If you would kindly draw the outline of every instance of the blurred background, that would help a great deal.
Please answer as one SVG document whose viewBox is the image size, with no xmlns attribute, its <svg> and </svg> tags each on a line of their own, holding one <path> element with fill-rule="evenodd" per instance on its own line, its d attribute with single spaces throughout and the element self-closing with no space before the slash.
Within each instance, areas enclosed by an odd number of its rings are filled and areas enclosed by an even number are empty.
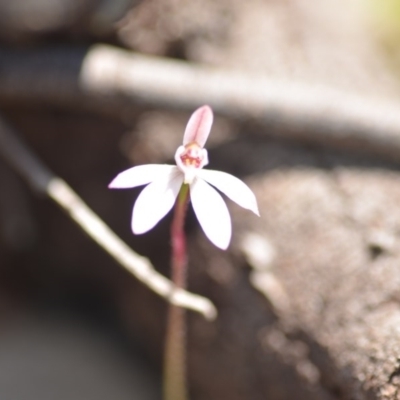
<svg viewBox="0 0 400 400">
<path fill-rule="evenodd" d="M 384 0 L 0 0 L 0 117 L 56 175 L 64 179 L 105 222 L 138 253 L 147 256 L 161 273 L 169 275 L 169 216 L 147 235 L 135 236 L 129 231 L 132 205 L 140 190 L 110 191 L 106 186 L 122 170 L 141 163 L 171 163 L 191 111 L 206 102 L 216 109 L 215 123 L 208 144 L 211 168 L 230 172 L 244 179 L 258 195 L 262 217 L 258 219 L 230 204 L 235 234 L 228 252 L 217 251 L 203 236 L 191 210 L 188 217 L 190 290 L 210 298 L 220 311 L 218 321 L 210 322 L 189 312 L 188 374 L 191 399 L 311 400 L 397 398 L 396 370 L 400 351 L 398 327 L 400 205 L 400 0 Z M 0 400 L 160 399 L 162 353 L 167 307 L 165 302 L 132 277 L 86 235 L 56 204 L 30 187 L 5 159 L 0 158 Z M 142 84 L 140 95 L 122 90 L 125 77 L 130 83 L 128 70 L 122 70 L 119 90 L 111 86 L 85 88 L 81 74 L 95 44 L 112 46 L 160 68 L 153 87 Z M 167 82 L 169 77 L 180 80 L 179 70 L 168 70 L 165 58 L 208 72 L 217 71 L 236 97 L 218 83 L 185 91 Z M 263 81 L 274 91 L 262 93 Z M 302 93 L 316 96 L 303 101 Z"/>
</svg>

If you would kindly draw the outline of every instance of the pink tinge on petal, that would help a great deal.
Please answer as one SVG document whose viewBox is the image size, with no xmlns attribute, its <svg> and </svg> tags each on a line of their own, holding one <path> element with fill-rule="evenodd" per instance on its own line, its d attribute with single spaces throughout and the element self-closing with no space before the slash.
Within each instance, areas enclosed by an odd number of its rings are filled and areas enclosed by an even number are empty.
<svg viewBox="0 0 400 400">
<path fill-rule="evenodd" d="M 213 111 L 208 105 L 204 105 L 196 110 L 191 116 L 186 127 L 183 140 L 183 146 L 193 142 L 198 144 L 199 146 L 204 147 L 210 132 L 213 121 Z"/>
<path fill-rule="evenodd" d="M 207 149 L 201 148 L 196 145 L 197 149 L 194 153 L 192 150 L 191 145 L 185 146 L 187 147 L 181 146 L 178 148 L 175 154 L 175 160 L 178 167 L 183 173 L 185 176 L 184 183 L 191 184 L 194 178 L 197 174 L 197 171 L 203 167 L 208 164 L 208 154 Z"/>
</svg>

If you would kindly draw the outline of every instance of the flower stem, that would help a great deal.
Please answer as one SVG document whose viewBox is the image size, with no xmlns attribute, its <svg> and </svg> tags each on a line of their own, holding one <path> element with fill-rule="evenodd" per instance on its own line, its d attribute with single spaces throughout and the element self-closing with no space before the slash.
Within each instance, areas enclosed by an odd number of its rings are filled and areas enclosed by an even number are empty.
<svg viewBox="0 0 400 400">
<path fill-rule="evenodd" d="M 170 304 L 169 309 L 165 347 L 164 370 L 164 400 L 187 400 L 186 374 L 186 342 L 185 309 Z M 187 262 L 186 243 L 186 239 L 184 231 L 184 224 L 189 195 L 189 185 L 183 184 L 179 193 L 175 207 L 174 216 L 171 228 L 172 248 L 172 280 L 176 287 L 186 289 Z"/>
</svg>

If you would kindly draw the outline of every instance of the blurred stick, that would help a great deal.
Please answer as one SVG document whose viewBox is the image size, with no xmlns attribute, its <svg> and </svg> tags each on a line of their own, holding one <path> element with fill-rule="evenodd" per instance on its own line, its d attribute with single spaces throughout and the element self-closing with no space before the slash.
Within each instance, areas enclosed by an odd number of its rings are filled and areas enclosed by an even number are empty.
<svg viewBox="0 0 400 400">
<path fill-rule="evenodd" d="M 299 83 L 272 80 L 265 77 L 257 77 L 199 66 L 179 61 L 145 56 L 105 45 L 97 45 L 88 49 L 66 48 L 36 49 L 32 51 L 0 51 L 0 101 L 27 100 L 34 102 L 42 101 L 51 104 L 77 104 L 89 106 L 101 112 L 112 112 L 125 117 L 138 103 L 160 107 L 172 107 L 192 110 L 202 104 L 209 104 L 218 112 L 237 119 L 253 119 L 264 127 L 263 131 L 283 137 L 342 148 L 351 148 L 389 157 L 398 161 L 400 156 L 400 102 L 360 96 L 322 86 L 312 86 Z"/>
<path fill-rule="evenodd" d="M 46 194 L 65 210 L 72 219 L 95 241 L 129 272 L 156 293 L 172 304 L 199 312 L 207 319 L 214 319 L 217 313 L 213 304 L 205 298 L 174 287 L 172 282 L 156 271 L 148 259 L 137 254 L 128 247 L 80 198 L 63 180 L 56 176 L 42 164 L 40 160 L 28 149 L 5 123 L 0 118 L 0 154 L 19 174 L 23 176 L 36 191 Z"/>
</svg>

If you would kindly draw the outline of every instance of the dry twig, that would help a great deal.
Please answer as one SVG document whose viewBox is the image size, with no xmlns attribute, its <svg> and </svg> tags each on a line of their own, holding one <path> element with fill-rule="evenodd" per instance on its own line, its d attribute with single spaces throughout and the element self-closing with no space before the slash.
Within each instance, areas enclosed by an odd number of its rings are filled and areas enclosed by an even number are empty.
<svg viewBox="0 0 400 400">
<path fill-rule="evenodd" d="M 97 45 L 89 49 L 57 48 L 21 52 L 0 51 L 0 101 L 20 100 L 43 101 L 49 103 L 85 104 L 99 110 L 124 114 L 139 103 L 155 106 L 180 108 L 191 110 L 202 104 L 210 104 L 216 111 L 238 119 L 253 119 L 265 127 L 265 131 L 276 132 L 279 136 L 339 147 L 361 148 L 373 154 L 379 154 L 399 160 L 400 151 L 400 102 L 364 97 L 322 86 L 311 86 L 293 82 L 285 82 L 193 65 L 180 61 L 145 56 L 105 45 Z"/>
<path fill-rule="evenodd" d="M 80 198 L 69 186 L 66 182 L 56 176 L 42 164 L 38 158 L 24 145 L 7 125 L 0 118 L 0 154 L 19 174 L 23 176 L 36 191 L 46 194 L 65 210 L 72 219 L 95 241 L 129 272 L 156 293 L 164 298 L 172 304 L 196 311 L 204 315 L 208 319 L 214 319 L 217 313 L 213 304 L 205 298 L 174 287 L 173 283 L 155 270 L 148 259 L 137 254 L 128 247 Z"/>
</svg>

